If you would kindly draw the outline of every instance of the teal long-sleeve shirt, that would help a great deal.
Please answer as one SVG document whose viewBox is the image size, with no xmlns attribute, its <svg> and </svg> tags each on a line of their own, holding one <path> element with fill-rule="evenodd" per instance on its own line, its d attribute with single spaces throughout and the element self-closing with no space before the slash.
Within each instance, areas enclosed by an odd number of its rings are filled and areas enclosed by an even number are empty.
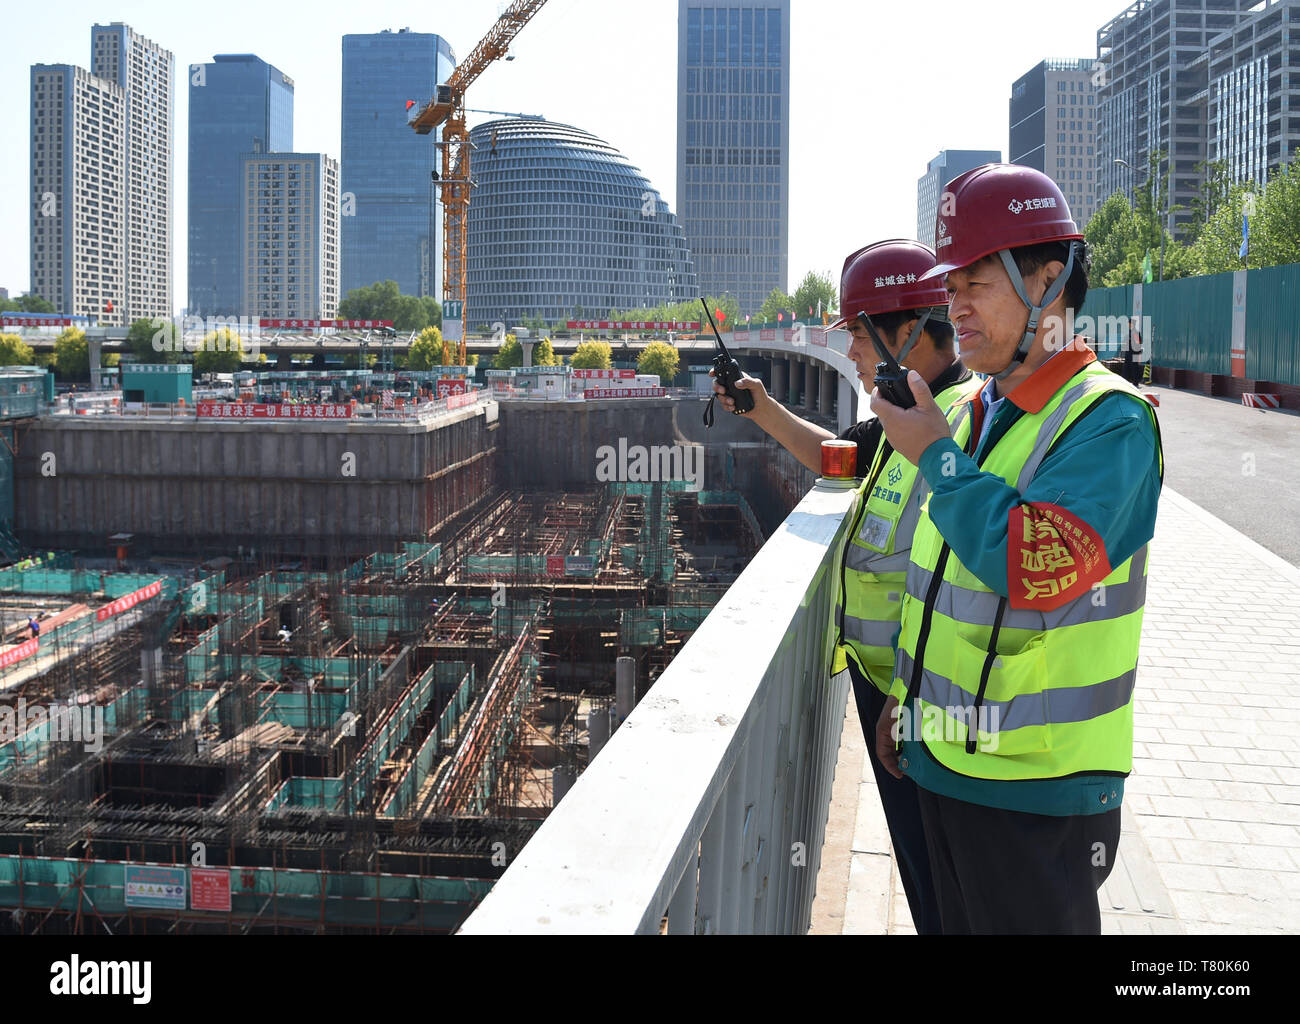
<svg viewBox="0 0 1300 1024">
<path fill-rule="evenodd" d="M 1090 526 L 1101 537 L 1108 562 L 1113 567 L 1122 564 L 1153 537 L 1161 480 L 1156 433 L 1149 415 L 1137 399 L 1122 393 L 1112 393 L 1099 400 L 1091 411 L 1073 424 L 1042 464 L 1023 494 L 994 474 L 981 471 L 977 462 L 1024 412 L 1007 400 L 1002 403 L 975 458 L 966 455 L 951 439 L 937 441 L 924 451 L 918 466 L 932 492 L 928 514 L 958 559 L 994 592 L 1008 597 L 1008 523 L 1011 510 L 1020 504 L 1049 503 L 1063 508 Z"/>
<path fill-rule="evenodd" d="M 928 514 L 958 559 L 993 591 L 1008 598 L 1008 525 L 1013 508 L 1038 502 L 1056 505 L 1087 525 L 1100 537 L 1108 566 L 1121 565 L 1153 538 L 1162 475 L 1158 433 L 1141 401 L 1121 392 L 1103 397 L 1062 436 L 1023 494 L 997 476 L 979 469 L 979 461 L 1024 412 L 1010 401 L 1002 401 L 973 459 L 949 438 L 934 443 L 924 451 L 918 466 L 932 490 Z M 904 740 L 902 754 L 905 771 L 921 788 L 967 802 L 1022 812 L 1052 815 L 1093 814 L 1115 809 L 1122 800 L 1124 779 L 1108 775 L 1084 775 L 1058 779 L 1010 782 L 976 779 L 955 773 L 933 760 L 920 743 Z"/>
</svg>

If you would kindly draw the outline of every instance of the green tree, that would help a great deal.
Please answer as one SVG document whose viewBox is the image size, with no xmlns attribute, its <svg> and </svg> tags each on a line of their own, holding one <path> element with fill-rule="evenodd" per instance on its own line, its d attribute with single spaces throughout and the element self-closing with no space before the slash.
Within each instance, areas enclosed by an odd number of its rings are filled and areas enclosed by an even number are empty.
<svg viewBox="0 0 1300 1024">
<path fill-rule="evenodd" d="M 166 319 L 137 319 L 130 325 L 126 339 L 126 347 L 138 363 L 176 363 L 182 361 L 183 344 L 176 324 Z"/>
<path fill-rule="evenodd" d="M 209 332 L 204 338 L 202 347 L 193 354 L 194 374 L 213 373 L 227 373 L 240 369 L 244 362 L 244 353 L 242 340 L 238 333 L 227 327 Z"/>
<path fill-rule="evenodd" d="M 498 369 L 510 369 L 522 366 L 522 349 L 515 335 L 511 333 L 506 335 L 502 344 L 493 358 L 493 368 Z"/>
<path fill-rule="evenodd" d="M 1116 191 L 1100 205 L 1089 220 L 1084 230 L 1092 260 L 1091 281 L 1101 286 L 1110 275 L 1125 262 L 1126 257 L 1136 249 L 1136 227 L 1134 223 L 1134 212 L 1127 198 L 1122 192 Z"/>
<path fill-rule="evenodd" d="M 438 327 L 429 326 L 425 328 L 411 345 L 407 365 L 410 369 L 426 370 L 434 366 L 448 365 L 447 360 L 446 344 Z"/>
<path fill-rule="evenodd" d="M 596 340 L 581 342 L 577 347 L 570 361 L 570 365 L 575 368 L 590 369 L 609 369 L 612 365 L 612 350 L 608 342 Z"/>
<path fill-rule="evenodd" d="M 16 298 L 0 299 L 0 312 L 56 313 L 55 307 L 51 303 L 36 295 L 26 294 Z"/>
<path fill-rule="evenodd" d="M 84 330 L 74 327 L 68 327 L 60 333 L 54 344 L 54 363 L 58 378 L 70 380 L 85 380 L 89 378 L 90 373 L 88 344 Z"/>
<path fill-rule="evenodd" d="M 638 359 L 637 370 L 638 374 L 658 374 L 662 385 L 668 386 L 677 375 L 679 366 L 679 353 L 674 347 L 658 340 L 647 345 Z"/>
<path fill-rule="evenodd" d="M 34 365 L 34 352 L 29 346 L 25 344 L 20 335 L 9 333 L 0 333 L 0 365 L 7 366 L 21 365 L 20 366 Z"/>
<path fill-rule="evenodd" d="M 810 323 L 816 321 L 819 304 L 822 312 L 830 312 L 838 309 L 838 288 L 829 273 L 819 274 L 809 270 L 792 296 L 794 314 L 797 320 Z"/>
<path fill-rule="evenodd" d="M 340 319 L 391 320 L 396 331 L 404 333 L 417 332 L 432 324 L 441 324 L 441 308 L 432 297 L 409 296 L 401 294 L 398 284 L 390 279 L 350 291 L 339 304 L 338 313 Z"/>
<path fill-rule="evenodd" d="M 1203 161 L 1198 163 L 1196 168 L 1202 179 L 1197 197 L 1190 202 L 1189 207 L 1194 216 L 1189 229 L 1188 243 L 1194 243 L 1213 214 L 1229 197 L 1233 189 L 1233 184 L 1225 161 Z"/>
<path fill-rule="evenodd" d="M 784 292 L 779 288 L 774 288 L 766 298 L 757 315 L 756 319 L 762 322 L 776 322 L 779 314 L 787 321 L 793 320 L 792 314 L 795 308 L 795 301 L 793 297 Z"/>
</svg>

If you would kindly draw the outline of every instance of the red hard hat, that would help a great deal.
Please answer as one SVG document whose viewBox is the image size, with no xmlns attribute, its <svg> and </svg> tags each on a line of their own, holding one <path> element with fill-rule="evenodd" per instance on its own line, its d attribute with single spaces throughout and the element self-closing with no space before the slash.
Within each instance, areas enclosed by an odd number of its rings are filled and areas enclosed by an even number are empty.
<svg viewBox="0 0 1300 1024">
<path fill-rule="evenodd" d="M 1083 240 L 1061 191 L 1052 179 L 1034 168 L 1013 164 L 992 163 L 977 167 L 951 180 L 944 189 L 936 224 L 935 248 L 939 262 L 924 275 L 936 279 L 955 269 L 967 267 L 1000 250 L 1055 241 Z"/>
<path fill-rule="evenodd" d="M 840 282 L 840 316 L 830 327 L 842 327 L 863 312 L 869 315 L 947 305 L 948 295 L 943 283 L 926 280 L 936 261 L 935 253 L 921 242 L 909 239 L 892 239 L 871 244 L 851 254 L 845 261 Z"/>
</svg>

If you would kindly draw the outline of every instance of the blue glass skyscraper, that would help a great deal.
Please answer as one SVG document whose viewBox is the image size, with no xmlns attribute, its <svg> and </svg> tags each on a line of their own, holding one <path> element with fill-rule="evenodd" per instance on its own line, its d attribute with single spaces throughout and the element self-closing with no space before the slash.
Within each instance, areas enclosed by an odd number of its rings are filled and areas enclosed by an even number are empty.
<svg viewBox="0 0 1300 1024">
<path fill-rule="evenodd" d="M 438 156 L 435 137 L 418 135 L 407 126 L 405 102 L 426 103 L 455 69 L 455 57 L 448 43 L 438 35 L 405 30 L 343 36 L 340 213 L 341 235 L 341 297 L 354 289 L 392 278 L 404 294 L 442 298 L 439 276 L 440 246 L 434 173 Z"/>
<path fill-rule="evenodd" d="M 293 80 L 252 54 L 216 55 L 213 62 L 188 68 L 189 122 L 188 213 L 188 310 L 192 315 L 217 316 L 241 315 L 240 292 L 243 263 L 239 217 L 242 179 L 242 153 L 293 151 Z"/>
<path fill-rule="evenodd" d="M 742 315 L 757 312 L 772 288 L 788 288 L 790 0 L 680 0 L 678 30 L 678 121 L 677 206 L 703 294 L 735 295 Z"/>
</svg>

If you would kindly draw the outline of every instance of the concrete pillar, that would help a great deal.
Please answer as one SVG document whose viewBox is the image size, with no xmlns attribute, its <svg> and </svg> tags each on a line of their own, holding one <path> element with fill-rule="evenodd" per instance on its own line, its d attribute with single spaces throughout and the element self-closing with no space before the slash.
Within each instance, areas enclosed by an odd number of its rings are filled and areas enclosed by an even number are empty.
<svg viewBox="0 0 1300 1024">
<path fill-rule="evenodd" d="M 91 389 L 96 391 L 101 389 L 102 338 L 87 336 L 91 384 Z"/>
<path fill-rule="evenodd" d="M 839 375 L 838 382 L 838 411 L 837 420 L 838 432 L 842 432 L 857 422 L 855 417 L 856 409 L 856 380 L 851 380 Z"/>
<path fill-rule="evenodd" d="M 793 406 L 801 404 L 804 395 L 803 376 L 803 367 L 796 357 L 789 357 L 789 404 Z"/>
<path fill-rule="evenodd" d="M 821 377 L 820 369 L 816 363 L 810 360 L 805 365 L 804 369 L 806 388 L 806 399 L 803 406 L 812 411 L 818 408 Z"/>
<path fill-rule="evenodd" d="M 589 754 L 588 763 L 592 762 L 609 738 L 610 724 L 609 708 L 591 708 L 588 713 L 587 720 Z"/>
<path fill-rule="evenodd" d="M 284 351 L 277 354 L 276 359 L 276 371 L 291 371 L 293 367 L 292 353 L 288 351 Z"/>
<path fill-rule="evenodd" d="M 836 391 L 836 375 L 833 370 L 821 368 L 819 372 L 820 380 L 818 394 L 818 411 L 825 416 L 832 415 Z"/>
<path fill-rule="evenodd" d="M 631 713 L 635 703 L 635 688 L 636 672 L 634 658 L 623 656 L 616 659 L 616 704 L 619 722 L 625 721 Z"/>
<path fill-rule="evenodd" d="M 784 402 L 787 388 L 787 367 L 785 359 L 774 357 L 771 362 L 772 368 L 771 378 L 772 384 L 772 397 L 778 402 Z"/>
<path fill-rule="evenodd" d="M 576 780 L 576 772 L 570 766 L 558 766 L 552 770 L 553 807 L 557 806 L 573 785 Z"/>
<path fill-rule="evenodd" d="M 520 340 L 523 356 L 523 360 L 522 367 L 527 368 L 532 367 L 532 354 L 533 348 L 536 342 L 529 340 Z"/>
</svg>

